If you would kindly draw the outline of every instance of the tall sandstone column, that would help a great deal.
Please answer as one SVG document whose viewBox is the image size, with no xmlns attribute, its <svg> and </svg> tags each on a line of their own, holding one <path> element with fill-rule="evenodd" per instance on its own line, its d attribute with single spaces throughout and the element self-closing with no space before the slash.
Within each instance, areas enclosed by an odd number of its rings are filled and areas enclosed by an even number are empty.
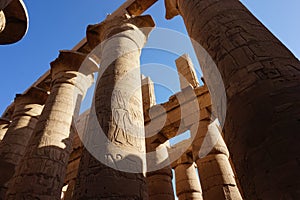
<svg viewBox="0 0 300 200">
<path fill-rule="evenodd" d="M 147 161 L 146 159 L 147 165 L 147 170 L 146 177 L 147 181 L 148 191 L 149 200 L 174 200 L 174 192 L 172 182 L 173 175 L 172 174 L 172 169 L 170 165 L 164 166 L 159 167 L 166 159 L 168 163 L 168 155 L 166 138 L 165 138 L 157 133 L 156 135 L 152 136 L 148 136 L 146 127 L 146 141 Z M 154 89 L 154 85 L 150 78 L 147 77 L 142 80 L 142 91 L 144 116 L 149 115 L 149 109 L 156 104 Z M 154 167 L 158 167 L 158 169 L 154 171 Z M 161 141 L 160 137 L 163 137 Z"/>
<path fill-rule="evenodd" d="M 6 119 L 2 118 L 0 118 L 0 145 L 1 143 L 1 142 L 7 131 L 10 124 L 10 121 Z M 1 187 L 0 185 L 0 199 L 4 199 L 7 187 L 4 183 Z"/>
<path fill-rule="evenodd" d="M 8 119 L 0 118 L 0 144 L 3 139 L 7 131 L 10 124 L 10 121 Z"/>
<path fill-rule="evenodd" d="M 117 17 L 111 20 L 102 22 L 102 23 L 88 27 L 87 35 L 87 39 L 91 47 L 94 48 L 102 42 L 101 61 L 94 101 L 97 116 L 97 120 L 103 131 L 103 140 L 91 141 L 102 149 L 98 154 L 99 158 L 97 159 L 86 149 L 84 149 L 80 164 L 79 175 L 75 188 L 75 195 L 74 199 L 86 200 L 91 199 L 136 199 L 147 199 L 147 192 L 146 178 L 142 172 L 145 159 L 145 141 L 141 87 L 140 58 L 141 50 L 147 40 L 148 35 L 155 24 L 150 16 L 140 16 L 133 18 Z M 87 132 L 87 135 L 92 135 L 92 133 Z M 138 30 L 144 27 L 148 29 Z"/>
<path fill-rule="evenodd" d="M 192 160 L 188 155 L 183 155 L 177 162 L 175 167 L 175 169 L 176 192 L 178 199 L 179 200 L 201 200 L 203 199 L 199 180 L 198 175 L 195 168 L 195 164 Z"/>
<path fill-rule="evenodd" d="M 203 196 L 204 200 L 226 200 L 231 199 L 238 200 L 242 200 L 242 198 L 236 183 L 235 176 L 230 163 L 229 158 L 229 153 L 225 143 L 221 134 L 217 126 L 216 122 L 210 123 L 210 119 L 200 121 L 198 127 L 192 127 L 190 131 L 195 132 L 196 137 L 193 143 L 193 157 L 198 167 L 198 171 L 200 178 L 202 188 Z M 209 138 L 207 137 L 210 136 L 211 145 L 203 145 L 204 140 Z M 200 150 L 201 152 L 199 156 Z"/>
<path fill-rule="evenodd" d="M 182 16 L 191 39 L 194 40 L 193 44 L 204 74 L 212 67 L 203 63 L 203 51 L 197 47 L 197 43 L 204 47 L 218 67 L 226 89 L 227 99 L 227 115 L 224 128 L 225 139 L 232 157 L 246 199 L 300 199 L 300 172 L 299 168 L 300 148 L 299 142 L 300 138 L 300 64 L 298 59 L 243 6 L 240 1 L 232 0 L 223 1 L 219 0 L 166 0 L 167 12 L 166 18 L 170 18 L 178 14 Z M 213 83 L 209 82 L 210 77 L 205 77 L 210 90 L 218 90 Z"/>
<path fill-rule="evenodd" d="M 45 103 L 48 97 L 47 92 L 41 89 L 36 88 L 32 88 L 25 94 L 21 95 L 17 95 L 14 102 L 14 111 L 11 124 L 8 129 L 6 134 L 1 142 L 0 147 L 0 185 L 1 185 L 8 181 L 14 175 L 15 169 L 23 158 L 30 139 L 39 117 L 43 109 Z"/>
<path fill-rule="evenodd" d="M 9 189 L 7 193 L 7 199 L 40 199 L 47 200 L 60 199 L 67 164 L 68 164 L 69 155 L 72 149 L 72 135 L 70 135 L 71 124 L 74 116 L 77 116 L 78 108 L 86 91 L 93 81 L 93 75 L 87 70 L 83 73 L 78 71 L 86 55 L 77 52 L 67 51 L 62 51 L 59 56 L 51 65 L 52 86 L 50 95 L 45 104 L 45 107 L 40 117 L 34 132 L 24 159 L 21 162 L 12 181 L 9 184 Z"/>
</svg>

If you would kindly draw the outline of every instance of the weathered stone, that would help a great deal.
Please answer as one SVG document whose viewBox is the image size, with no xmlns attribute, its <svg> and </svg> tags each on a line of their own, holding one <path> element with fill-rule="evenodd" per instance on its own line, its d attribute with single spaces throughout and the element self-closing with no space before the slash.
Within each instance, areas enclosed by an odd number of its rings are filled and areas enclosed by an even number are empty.
<svg viewBox="0 0 300 200">
<path fill-rule="evenodd" d="M 242 200 L 242 198 L 236 183 L 235 176 L 230 163 L 229 158 L 229 153 L 225 144 L 222 136 L 217 126 L 216 122 L 210 123 L 210 119 L 200 121 L 198 128 L 191 127 L 191 131 L 193 132 L 197 131 L 195 139 L 193 143 L 193 157 L 197 163 L 203 194 L 203 198 L 208 200 L 223 199 L 229 199 Z"/>
<path fill-rule="evenodd" d="M 28 148 L 25 157 L 21 162 L 17 169 L 15 176 L 9 184 L 9 189 L 7 193 L 7 199 L 27 199 L 31 198 L 42 199 L 60 199 L 67 164 L 72 148 L 72 143 L 73 135 L 70 135 L 70 130 L 73 118 L 78 115 L 78 108 L 86 91 L 93 81 L 92 71 L 88 72 L 88 69 L 84 70 L 84 73 L 78 71 L 86 55 L 70 51 L 62 51 L 57 59 L 51 63 L 52 86 L 50 95 L 46 102 L 44 109 L 39 119 Z"/>
<path fill-rule="evenodd" d="M 93 48 L 101 44 L 103 49 L 101 53 L 101 66 L 98 75 L 98 85 L 96 86 L 94 103 L 97 120 L 103 131 L 103 139 L 96 141 L 90 141 L 102 149 L 99 156 L 98 160 L 92 156 L 86 148 L 84 150 L 80 165 L 79 176 L 76 183 L 74 199 L 118 199 L 122 198 L 127 199 L 145 199 L 147 196 L 146 180 L 143 171 L 146 152 L 141 87 L 140 60 L 141 50 L 145 43 L 148 35 L 154 26 L 154 22 L 150 16 L 141 16 L 133 18 L 117 17 L 109 21 L 107 20 L 100 24 L 89 26 L 87 32 L 87 38 L 89 45 Z M 86 135 L 94 135 L 91 132 Z M 118 150 L 121 146 L 122 151 Z M 93 123 L 88 126 L 92 127 Z"/>
<path fill-rule="evenodd" d="M 192 161 L 192 163 L 179 163 L 175 168 L 176 191 L 177 196 L 179 200 L 191 200 L 189 199 L 198 200 L 203 200 L 202 195 L 201 188 L 198 176 L 196 170 L 195 165 Z"/>
<path fill-rule="evenodd" d="M 206 63 L 205 57 L 209 54 L 216 65 L 222 77 L 226 90 L 227 98 L 227 115 L 224 128 L 225 141 L 227 142 L 246 199 L 300 199 L 299 191 L 300 185 L 299 179 L 300 175 L 298 159 L 300 150 L 298 146 L 300 126 L 299 120 L 300 84 L 300 61 L 246 9 L 240 1 L 230 0 L 226 1 L 210 0 L 177 0 L 168 0 L 167 9 L 168 19 L 179 13 L 183 18 L 188 32 L 191 38 L 209 88 L 213 90 L 218 90 L 217 82 L 210 82 L 211 78 L 206 73 L 211 66 Z M 267 152 L 274 152 L 281 143 L 284 153 L 275 156 L 279 162 L 271 159 Z M 263 65 L 252 72 L 252 67 L 256 63 Z M 277 172 L 282 172 L 279 180 Z M 212 98 L 216 99 L 215 93 L 212 93 Z M 269 149 L 266 151 L 260 151 L 265 148 Z M 175 15 L 173 9 L 178 11 Z M 201 47 L 205 49 L 207 54 Z M 284 143 L 281 141 L 289 141 Z"/>
<path fill-rule="evenodd" d="M 176 65 L 179 77 L 181 90 L 189 86 L 190 85 L 194 88 L 200 87 L 199 86 L 199 82 L 196 73 L 195 69 L 192 62 L 190 58 L 187 54 L 184 54 L 176 60 Z"/>
<path fill-rule="evenodd" d="M 0 118 L 0 145 L 1 143 L 1 142 L 6 133 L 8 128 L 10 124 L 10 121 L 6 119 L 2 118 Z"/>
<path fill-rule="evenodd" d="M 12 121 L 3 139 L 0 144 L 0 185 L 5 183 L 14 175 L 15 169 L 19 164 L 25 153 L 28 144 L 39 117 L 43 109 L 45 103 L 48 97 L 48 93 L 45 91 L 37 88 L 33 88 L 25 94 L 21 95 L 17 95 L 14 102 L 14 112 L 12 117 Z"/>
</svg>

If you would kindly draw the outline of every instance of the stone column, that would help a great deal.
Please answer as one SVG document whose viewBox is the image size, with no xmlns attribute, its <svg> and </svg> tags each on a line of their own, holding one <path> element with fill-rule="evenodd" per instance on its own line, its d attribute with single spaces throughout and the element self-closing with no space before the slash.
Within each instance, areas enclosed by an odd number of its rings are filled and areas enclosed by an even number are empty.
<svg viewBox="0 0 300 200">
<path fill-rule="evenodd" d="M 51 63 L 52 86 L 50 95 L 45 104 L 45 107 L 40 117 L 34 132 L 24 159 L 21 162 L 12 181 L 9 184 L 9 189 L 7 193 L 7 199 L 60 199 L 67 164 L 72 148 L 72 135 L 70 135 L 70 129 L 73 118 L 77 116 L 78 112 L 78 108 L 86 91 L 93 81 L 93 73 L 87 70 L 78 72 L 79 68 L 87 55 L 71 51 L 62 51 L 57 59 Z"/>
<path fill-rule="evenodd" d="M 0 185 L 2 185 L 8 181 L 13 175 L 15 173 L 15 169 L 19 164 L 24 155 L 30 139 L 39 117 L 42 111 L 48 95 L 46 91 L 36 88 L 32 88 L 25 94 L 21 95 L 17 95 L 14 102 L 14 110 L 11 124 L 8 129 L 0 145 Z"/>
<path fill-rule="evenodd" d="M 225 143 L 221 134 L 217 126 L 216 122 L 210 123 L 210 119 L 199 121 L 199 127 L 191 127 L 191 133 L 195 132 L 196 136 L 193 145 L 193 157 L 198 167 L 198 171 L 200 178 L 202 188 L 203 196 L 204 200 L 216 200 L 214 199 L 223 200 L 231 199 L 238 200 L 242 200 L 242 198 L 236 183 L 235 177 L 229 159 L 229 153 Z"/>
<path fill-rule="evenodd" d="M 174 200 L 174 192 L 172 182 L 173 177 L 172 173 L 172 169 L 170 165 L 169 165 L 165 167 L 158 167 L 163 163 L 163 159 L 167 159 L 165 157 L 169 155 L 160 155 L 164 153 L 161 152 L 163 152 L 167 153 L 167 145 L 164 143 L 159 142 L 159 141 L 156 136 L 149 138 L 146 139 L 147 153 L 153 152 L 153 154 L 156 154 L 154 159 L 149 158 L 147 161 L 147 165 L 151 165 L 151 168 L 147 170 L 151 170 L 153 163 L 148 163 L 149 162 L 157 162 L 156 165 L 158 169 L 154 171 L 147 171 L 147 178 L 148 192 L 149 200 Z M 161 161 L 160 163 L 156 161 Z"/>
<path fill-rule="evenodd" d="M 206 77 L 211 67 L 206 61 L 207 56 L 200 46 L 204 48 L 217 66 L 225 85 L 227 97 L 227 114 L 224 129 L 224 137 L 232 157 L 240 183 L 247 199 L 299 199 L 300 177 L 299 163 L 300 153 L 300 125 L 299 121 L 300 105 L 300 64 L 298 59 L 261 23 L 244 7 L 240 1 L 232 0 L 223 1 L 213 0 L 166 0 L 167 12 L 167 19 L 179 14 L 182 16 L 199 60 L 210 91 L 217 90 L 216 83 L 210 82 L 211 77 Z"/>
<path fill-rule="evenodd" d="M 201 188 L 197 172 L 196 171 L 195 165 L 191 158 L 187 155 L 183 155 L 176 164 L 175 169 L 176 190 L 176 195 L 177 193 L 178 200 L 203 200 L 202 195 Z"/>
<path fill-rule="evenodd" d="M 10 121 L 6 119 L 2 118 L 0 118 L 0 145 L 1 143 L 1 142 L 5 135 L 7 131 L 10 124 Z"/>
<path fill-rule="evenodd" d="M 8 128 L 10 124 L 10 121 L 6 119 L 2 118 L 0 118 L 0 145 L 1 143 L 1 142 L 6 133 Z M 0 187 L 0 199 L 4 199 L 7 187 L 5 184 L 1 186 Z"/>
<path fill-rule="evenodd" d="M 102 43 L 101 61 L 94 101 L 97 121 L 104 133 L 99 133 L 103 139 L 89 139 L 95 147 L 101 149 L 96 160 L 85 148 L 81 161 L 79 172 L 79 176 L 75 188 L 75 199 L 140 199 L 146 199 L 147 193 L 146 179 L 142 169 L 145 167 L 145 139 L 141 87 L 140 60 L 141 50 L 145 43 L 150 32 L 155 24 L 150 16 L 141 16 L 133 18 L 117 17 L 112 20 L 105 21 L 100 24 L 88 27 L 87 38 L 89 45 L 93 48 Z M 86 135 L 93 135 L 89 131 Z M 140 30 L 140 28 L 146 27 L 146 29 Z"/>
<path fill-rule="evenodd" d="M 147 180 L 148 192 L 149 200 L 174 200 L 174 193 L 172 184 L 172 180 L 173 176 L 172 173 L 172 169 L 170 165 L 165 167 L 159 165 L 164 164 L 165 159 L 168 163 L 168 155 L 166 137 L 160 140 L 160 136 L 158 132 L 157 135 L 152 136 L 148 136 L 147 131 L 147 126 L 146 128 L 146 144 L 147 158 L 146 163 L 147 161 L 147 172 L 146 176 Z M 142 90 L 144 117 L 149 116 L 149 109 L 156 104 L 154 89 L 154 85 L 150 78 L 151 77 L 145 77 L 142 81 Z"/>
</svg>

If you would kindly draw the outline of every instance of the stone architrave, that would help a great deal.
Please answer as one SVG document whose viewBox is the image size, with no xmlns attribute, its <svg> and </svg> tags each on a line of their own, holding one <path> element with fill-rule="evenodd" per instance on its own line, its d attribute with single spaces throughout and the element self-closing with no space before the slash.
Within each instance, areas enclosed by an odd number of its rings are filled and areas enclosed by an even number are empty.
<svg viewBox="0 0 300 200">
<path fill-rule="evenodd" d="M 103 131 L 103 133 L 99 133 L 103 139 L 96 140 L 94 139 L 89 140 L 102 151 L 97 154 L 100 158 L 96 159 L 87 149 L 84 149 L 80 165 L 79 174 L 75 188 L 75 199 L 85 200 L 92 199 L 146 199 L 147 195 L 147 189 L 146 180 L 143 169 L 145 165 L 145 138 L 141 87 L 140 58 L 141 50 L 146 42 L 149 33 L 155 25 L 151 16 L 139 16 L 133 18 L 119 17 L 88 27 L 87 34 L 87 39 L 89 44 L 93 49 L 101 43 L 103 48 L 100 56 L 101 60 L 96 89 L 94 102 L 97 122 Z M 86 135 L 93 135 L 93 133 L 87 132 Z M 92 128 L 93 124 L 87 126 Z"/>
<path fill-rule="evenodd" d="M 174 168 L 175 170 L 176 191 L 177 196 L 179 200 L 203 200 L 201 186 L 199 180 L 198 175 L 196 171 L 195 164 L 192 159 L 187 155 L 183 155 L 177 162 Z"/>
<path fill-rule="evenodd" d="M 39 117 L 44 107 L 44 105 L 48 97 L 48 92 L 38 88 L 32 88 L 25 94 L 17 95 L 14 102 L 14 111 L 12 117 L 12 121 L 0 145 L 0 185 L 6 183 L 13 175 L 22 158 L 23 158 L 30 139 Z"/>
<path fill-rule="evenodd" d="M 0 145 L 1 143 L 1 142 L 5 135 L 11 122 L 9 120 L 2 118 L 0 118 Z"/>
<path fill-rule="evenodd" d="M 26 153 L 25 157 L 21 162 L 12 181 L 9 182 L 9 188 L 6 195 L 7 199 L 60 199 L 62 187 L 63 187 L 65 173 L 72 147 L 72 135 L 70 135 L 70 130 L 72 122 L 78 114 L 78 108 L 87 90 L 91 85 L 93 81 L 93 75 L 89 68 L 78 72 L 82 63 L 87 55 L 73 51 L 61 51 L 59 57 L 51 63 L 51 67 L 52 85 L 51 92 L 47 100 L 43 111 L 39 119 Z"/>
<path fill-rule="evenodd" d="M 198 127 L 192 127 L 190 131 L 196 135 L 195 139 L 192 145 L 193 153 L 193 157 L 197 165 L 199 175 L 201 183 L 203 196 L 204 200 L 228 200 L 226 199 L 242 200 L 242 198 L 237 185 L 232 167 L 229 160 L 229 153 L 227 147 L 219 130 L 217 126 L 216 121 L 210 124 L 210 119 L 204 120 L 206 119 L 200 121 Z M 206 142 L 204 145 L 204 141 Z"/>
<path fill-rule="evenodd" d="M 246 199 L 300 199 L 300 176 L 299 163 L 300 153 L 300 125 L 299 121 L 300 105 L 300 62 L 263 24 L 256 19 L 240 1 L 232 0 L 166 0 L 167 13 L 166 18 L 170 19 L 179 13 L 182 17 L 191 38 L 206 81 L 212 95 L 213 102 L 220 97 L 213 95 L 218 88 L 214 73 L 210 73 L 213 68 L 211 64 L 215 63 L 225 85 L 227 98 L 227 114 L 224 129 L 224 138 L 230 152 L 243 191 Z M 208 60 L 208 53 L 213 60 Z"/>
</svg>

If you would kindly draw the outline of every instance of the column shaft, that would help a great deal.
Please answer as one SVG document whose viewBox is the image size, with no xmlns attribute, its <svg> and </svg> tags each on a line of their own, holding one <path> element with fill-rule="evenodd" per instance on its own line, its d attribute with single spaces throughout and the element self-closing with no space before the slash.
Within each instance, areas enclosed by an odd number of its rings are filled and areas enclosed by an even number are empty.
<svg viewBox="0 0 300 200">
<path fill-rule="evenodd" d="M 150 16 L 143 16 L 127 19 L 122 17 L 118 17 L 100 24 L 88 27 L 88 33 L 87 38 L 90 45 L 95 47 L 102 42 L 101 62 L 95 94 L 94 102 L 97 121 L 104 132 L 102 134 L 103 139 L 98 141 L 91 139 L 93 143 L 103 150 L 97 154 L 98 158 L 94 158 L 85 148 L 81 161 L 79 172 L 79 176 L 75 188 L 75 199 L 139 199 L 146 199 L 147 193 L 146 181 L 143 172 L 145 151 L 145 139 L 143 113 L 141 89 L 140 58 L 141 49 L 145 43 L 151 28 L 143 32 L 138 28 L 147 27 L 154 27 L 154 22 Z M 89 131 L 86 135 L 93 135 Z"/>
<path fill-rule="evenodd" d="M 174 194 L 172 182 L 172 171 L 171 167 L 165 167 L 165 168 L 157 170 L 153 172 L 148 172 L 147 174 L 147 178 L 148 192 L 149 200 L 174 200 Z"/>
<path fill-rule="evenodd" d="M 70 133 L 71 124 L 74 116 L 77 116 L 75 109 L 80 103 L 87 89 L 91 85 L 92 79 L 92 75 L 78 72 L 82 62 L 87 55 L 74 52 L 61 52 L 59 57 L 55 61 L 51 63 L 52 86 L 50 95 L 46 102 L 45 107 L 40 117 L 34 132 L 34 136 L 30 142 L 29 146 L 24 159 L 21 162 L 13 179 L 9 184 L 9 189 L 7 193 L 7 199 L 41 199 L 45 200 L 49 199 L 60 199 L 67 164 L 68 164 L 69 155 L 72 149 L 72 136 Z"/>
<path fill-rule="evenodd" d="M 222 136 L 215 122 L 211 124 L 209 120 L 203 120 L 199 122 L 196 136 L 193 145 L 193 157 L 195 158 L 202 187 L 203 197 L 206 200 L 228 200 L 226 199 L 242 200 L 242 198 L 236 183 L 235 176 L 230 163 L 229 158 L 229 153 L 225 144 Z M 215 139 L 210 139 L 211 143 L 210 145 L 202 144 L 209 137 Z M 192 128 L 191 131 L 197 131 Z"/>
<path fill-rule="evenodd" d="M 176 192 L 178 199 L 179 200 L 202 200 L 201 187 L 199 181 L 199 180 L 195 167 L 194 163 L 179 163 L 175 168 L 176 191 Z"/>
<path fill-rule="evenodd" d="M 43 109 L 46 100 L 48 96 L 47 92 L 43 90 L 36 88 L 31 88 L 26 94 L 22 95 L 17 95 L 14 102 L 14 110 L 11 123 L 0 145 L 0 185 L 5 183 L 14 175 L 15 169 L 19 164 L 24 155 L 30 139 L 39 117 Z"/>
<path fill-rule="evenodd" d="M 215 83 L 211 83 L 205 75 L 211 66 L 205 64 L 204 53 L 197 45 L 201 45 L 210 55 L 220 71 L 226 89 L 227 99 L 227 114 L 224 128 L 225 140 L 231 153 L 238 177 L 245 195 L 246 199 L 300 199 L 300 172 L 299 168 L 300 148 L 299 142 L 300 138 L 300 125 L 299 121 L 300 105 L 300 64 L 298 59 L 268 30 L 244 7 L 240 1 L 232 0 L 223 1 L 217 0 L 179 0 L 177 1 L 167 1 L 168 10 L 167 17 L 170 18 L 176 14 L 176 8 L 183 18 L 188 32 L 194 42 L 195 50 L 201 65 L 207 83 L 210 90 L 217 90 Z"/>
</svg>

